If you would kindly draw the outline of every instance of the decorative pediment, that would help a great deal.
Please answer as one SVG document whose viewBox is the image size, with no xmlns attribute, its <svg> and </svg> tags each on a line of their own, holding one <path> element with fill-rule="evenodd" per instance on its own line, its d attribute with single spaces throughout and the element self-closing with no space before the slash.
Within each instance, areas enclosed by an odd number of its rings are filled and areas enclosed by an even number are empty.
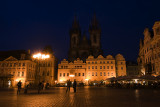
<svg viewBox="0 0 160 107">
<path fill-rule="evenodd" d="M 9 57 L 4 60 L 5 61 L 17 61 L 17 59 L 12 56 Z"/>
</svg>

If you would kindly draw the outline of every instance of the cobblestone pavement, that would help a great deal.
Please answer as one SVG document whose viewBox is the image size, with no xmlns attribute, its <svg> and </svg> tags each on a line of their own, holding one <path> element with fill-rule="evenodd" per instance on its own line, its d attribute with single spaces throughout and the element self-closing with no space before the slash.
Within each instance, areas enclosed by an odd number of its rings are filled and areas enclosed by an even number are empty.
<svg viewBox="0 0 160 107">
<path fill-rule="evenodd" d="M 16 90 L 0 90 L 0 107 L 159 107 L 160 105 L 160 90 L 153 90 L 149 89 L 145 90 L 143 89 L 139 90 L 129 89 L 116 89 L 101 87 L 85 87 L 83 88 L 81 87 L 77 89 L 77 93 L 73 93 L 72 87 L 70 93 L 66 93 L 66 87 L 56 87 L 51 89 L 43 91 L 41 94 L 37 94 L 37 90 L 29 90 L 28 94 L 23 94 L 23 92 L 20 93 L 20 95 L 16 95 Z"/>
</svg>

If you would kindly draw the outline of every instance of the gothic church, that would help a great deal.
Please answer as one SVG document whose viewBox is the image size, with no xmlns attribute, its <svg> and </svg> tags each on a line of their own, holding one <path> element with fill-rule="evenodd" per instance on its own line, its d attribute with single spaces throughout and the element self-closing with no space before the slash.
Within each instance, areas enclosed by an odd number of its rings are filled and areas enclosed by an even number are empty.
<svg viewBox="0 0 160 107">
<path fill-rule="evenodd" d="M 95 58 L 99 56 L 97 55 L 103 55 L 103 52 L 101 48 L 101 29 L 99 24 L 96 18 L 96 15 L 94 15 L 94 16 L 89 27 L 89 31 L 90 37 L 89 41 L 88 38 L 87 39 L 85 32 L 82 36 L 81 33 L 81 28 L 80 28 L 78 20 L 77 20 L 75 16 L 72 26 L 70 30 L 70 46 L 68 55 L 68 59 L 69 61 L 73 61 L 77 59 L 78 58 L 82 59 L 81 60 L 85 61 L 85 59 L 87 59 L 89 55 L 91 55 L 95 57 Z"/>
</svg>

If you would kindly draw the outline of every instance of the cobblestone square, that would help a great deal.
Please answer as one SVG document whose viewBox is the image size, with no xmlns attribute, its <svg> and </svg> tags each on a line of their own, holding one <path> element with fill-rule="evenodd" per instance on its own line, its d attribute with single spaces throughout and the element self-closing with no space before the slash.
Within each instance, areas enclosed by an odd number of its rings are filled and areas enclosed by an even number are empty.
<svg viewBox="0 0 160 107">
<path fill-rule="evenodd" d="M 134 89 L 117 89 L 102 87 L 78 87 L 77 89 L 77 93 L 74 93 L 72 88 L 71 87 L 70 93 L 66 93 L 66 87 L 57 87 L 41 92 L 41 94 L 37 94 L 37 90 L 29 90 L 27 95 L 22 92 L 18 96 L 16 93 L 16 89 L 12 90 L 0 90 L 0 107 L 158 107 L 160 104 L 160 90 L 154 90 L 148 89 L 146 90 L 142 89 L 138 90 Z"/>
</svg>

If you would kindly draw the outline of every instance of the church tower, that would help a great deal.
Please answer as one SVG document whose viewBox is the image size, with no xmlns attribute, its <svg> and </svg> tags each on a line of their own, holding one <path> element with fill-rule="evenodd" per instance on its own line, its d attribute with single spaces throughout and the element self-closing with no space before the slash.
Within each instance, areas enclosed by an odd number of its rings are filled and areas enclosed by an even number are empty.
<svg viewBox="0 0 160 107">
<path fill-rule="evenodd" d="M 103 53 L 101 47 L 101 29 L 99 24 L 96 18 L 96 17 L 95 13 L 94 16 L 91 22 L 91 25 L 89 27 L 90 39 L 92 54 L 95 58 L 96 57 L 99 55 L 102 55 Z"/>
<path fill-rule="evenodd" d="M 75 60 L 78 56 L 78 50 L 80 42 L 81 34 L 80 26 L 79 25 L 79 21 L 78 23 L 77 19 L 75 15 L 74 20 L 72 26 L 70 30 L 70 46 L 68 58 L 70 62 L 71 61 Z"/>
</svg>

